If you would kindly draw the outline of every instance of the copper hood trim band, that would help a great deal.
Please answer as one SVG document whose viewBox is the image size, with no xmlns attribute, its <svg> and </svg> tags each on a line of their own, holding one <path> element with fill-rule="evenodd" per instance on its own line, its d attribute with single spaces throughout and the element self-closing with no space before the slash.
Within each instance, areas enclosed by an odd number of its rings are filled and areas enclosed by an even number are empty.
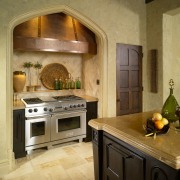
<svg viewBox="0 0 180 180">
<path fill-rule="evenodd" d="M 34 51 L 43 51 L 56 52 L 60 52 L 79 53 L 87 53 L 96 54 L 97 52 L 97 48 L 96 50 L 97 45 L 92 43 L 85 42 L 79 41 L 68 41 L 56 39 L 48 38 L 40 38 L 16 36 L 15 38 L 14 36 L 13 47 L 14 45 L 14 50 Z"/>
</svg>

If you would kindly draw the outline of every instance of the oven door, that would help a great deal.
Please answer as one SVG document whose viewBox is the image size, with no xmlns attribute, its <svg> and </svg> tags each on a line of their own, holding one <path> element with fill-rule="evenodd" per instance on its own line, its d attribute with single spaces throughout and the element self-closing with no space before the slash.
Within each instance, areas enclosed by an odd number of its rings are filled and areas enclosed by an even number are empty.
<svg viewBox="0 0 180 180">
<path fill-rule="evenodd" d="M 26 146 L 30 146 L 42 143 L 49 142 L 50 140 L 50 120 L 51 116 L 49 115 L 45 115 L 47 116 L 39 117 L 34 117 L 26 118 L 25 125 L 25 144 Z"/>
<path fill-rule="evenodd" d="M 62 112 L 61 113 L 53 114 L 51 120 L 51 139 L 52 141 L 56 140 L 60 140 L 72 137 L 74 137 L 87 134 L 86 133 L 86 110 L 82 110 L 80 111 Z"/>
</svg>

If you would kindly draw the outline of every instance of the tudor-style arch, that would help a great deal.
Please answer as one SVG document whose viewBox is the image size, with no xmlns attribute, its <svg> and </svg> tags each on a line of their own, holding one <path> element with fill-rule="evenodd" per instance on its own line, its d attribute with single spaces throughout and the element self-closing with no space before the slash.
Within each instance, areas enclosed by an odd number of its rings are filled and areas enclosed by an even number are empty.
<svg viewBox="0 0 180 180">
<path fill-rule="evenodd" d="M 14 159 L 12 147 L 13 138 L 12 125 L 12 115 L 13 109 L 12 105 L 13 97 L 13 92 L 12 71 L 13 47 L 12 43 L 13 35 L 13 29 L 19 24 L 35 17 L 54 13 L 62 12 L 75 18 L 84 25 L 92 31 L 96 35 L 97 39 L 97 46 L 98 50 L 97 57 L 100 61 L 100 85 L 99 110 L 99 117 L 108 116 L 107 105 L 108 107 L 107 98 L 107 70 L 107 39 L 106 35 L 101 28 L 87 17 L 73 9 L 67 6 L 63 5 L 61 6 L 51 7 L 44 9 L 43 8 L 35 11 L 31 11 L 17 16 L 12 19 L 7 30 L 7 48 L 6 46 L 7 55 L 6 60 L 7 58 L 7 68 L 6 74 L 7 80 L 7 98 L 6 96 L 7 102 L 7 106 L 5 107 L 12 107 L 10 108 L 6 108 L 7 120 L 7 135 L 8 159 L 9 163 L 7 163 L 10 169 L 11 168 L 13 167 Z M 8 95 L 11 94 L 10 96 Z"/>
</svg>

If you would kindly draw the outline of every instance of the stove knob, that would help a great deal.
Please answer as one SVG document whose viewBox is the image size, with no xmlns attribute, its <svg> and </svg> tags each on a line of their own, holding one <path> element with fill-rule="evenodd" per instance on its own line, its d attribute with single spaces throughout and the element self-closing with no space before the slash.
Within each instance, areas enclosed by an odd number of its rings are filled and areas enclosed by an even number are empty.
<svg viewBox="0 0 180 180">
<path fill-rule="evenodd" d="M 63 108 L 66 110 L 68 110 L 68 107 Z"/>
<path fill-rule="evenodd" d="M 50 108 L 49 111 L 52 112 L 53 112 L 53 108 Z"/>
<path fill-rule="evenodd" d="M 84 107 L 84 104 L 80 105 L 83 107 Z"/>
<path fill-rule="evenodd" d="M 34 112 L 38 112 L 38 109 L 36 108 L 35 107 Z"/>
<path fill-rule="evenodd" d="M 70 105 L 70 108 L 73 108 L 73 105 Z"/>
<path fill-rule="evenodd" d="M 34 111 L 31 109 L 29 109 L 28 112 L 31 113 Z"/>
<path fill-rule="evenodd" d="M 72 106 L 75 108 L 76 108 L 76 105 Z"/>
<path fill-rule="evenodd" d="M 78 107 L 80 107 L 80 104 L 78 104 Z"/>
<path fill-rule="evenodd" d="M 48 110 L 46 106 L 44 109 L 44 111 L 47 111 Z"/>
</svg>

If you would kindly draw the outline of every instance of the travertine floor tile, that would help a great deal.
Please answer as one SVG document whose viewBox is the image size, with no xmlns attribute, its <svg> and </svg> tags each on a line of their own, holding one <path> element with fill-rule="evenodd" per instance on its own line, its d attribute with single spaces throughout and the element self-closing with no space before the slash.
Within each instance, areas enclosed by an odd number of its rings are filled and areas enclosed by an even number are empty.
<svg viewBox="0 0 180 180">
<path fill-rule="evenodd" d="M 94 180 L 93 158 L 92 147 L 92 142 L 86 143 L 82 143 L 77 143 L 54 148 L 49 150 L 36 150 L 31 154 L 24 158 L 18 159 L 16 161 L 16 169 L 4 177 L 3 180 L 30 180 L 34 179 L 43 180 L 80 180 L 78 179 Z"/>
</svg>

